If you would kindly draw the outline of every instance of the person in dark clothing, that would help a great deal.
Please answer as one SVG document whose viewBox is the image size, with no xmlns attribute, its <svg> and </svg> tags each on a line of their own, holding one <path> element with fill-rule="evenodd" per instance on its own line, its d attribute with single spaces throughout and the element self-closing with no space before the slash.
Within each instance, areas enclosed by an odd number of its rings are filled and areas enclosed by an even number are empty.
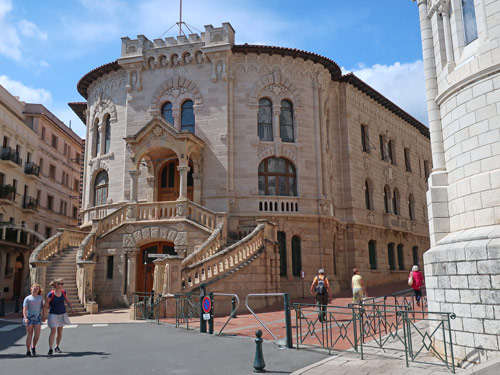
<svg viewBox="0 0 500 375">
<path fill-rule="evenodd" d="M 314 294 L 316 298 L 316 302 L 319 307 L 318 311 L 320 323 L 326 321 L 327 311 L 327 306 L 331 297 L 330 287 L 328 279 L 325 275 L 324 269 L 320 269 L 317 276 L 314 279 L 311 285 L 310 291 L 313 296 Z"/>
</svg>

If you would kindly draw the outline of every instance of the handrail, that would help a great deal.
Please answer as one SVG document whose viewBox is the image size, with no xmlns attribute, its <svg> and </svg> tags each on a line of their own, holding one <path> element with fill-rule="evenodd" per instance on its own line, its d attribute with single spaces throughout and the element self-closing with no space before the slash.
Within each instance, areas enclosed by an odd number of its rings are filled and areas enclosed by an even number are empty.
<svg viewBox="0 0 500 375">
<path fill-rule="evenodd" d="M 237 306 L 233 309 L 232 310 L 227 320 L 217 335 L 219 336 L 223 333 L 222 332 L 226 326 L 233 317 L 238 309 L 240 302 L 239 298 L 237 294 L 217 293 L 213 293 L 213 296 L 228 296 L 235 297 L 237 302 L 236 305 Z"/>
</svg>

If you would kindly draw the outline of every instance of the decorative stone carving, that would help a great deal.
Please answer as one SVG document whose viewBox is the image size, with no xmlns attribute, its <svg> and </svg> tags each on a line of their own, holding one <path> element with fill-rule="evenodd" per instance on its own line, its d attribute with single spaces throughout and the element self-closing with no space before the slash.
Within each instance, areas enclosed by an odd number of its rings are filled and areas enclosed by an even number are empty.
<svg viewBox="0 0 500 375">
<path fill-rule="evenodd" d="M 368 222 L 372 224 L 374 223 L 375 215 L 373 211 L 370 211 L 367 216 Z"/>
<path fill-rule="evenodd" d="M 149 226 L 148 228 L 144 228 L 141 230 L 142 234 L 142 236 L 144 240 L 152 238 L 151 237 L 151 232 Z"/>
<path fill-rule="evenodd" d="M 279 84 L 274 84 L 269 86 L 268 85 L 268 90 L 272 92 L 275 96 L 279 96 L 281 93 L 285 93 L 290 91 L 284 86 Z"/>
<path fill-rule="evenodd" d="M 173 242 L 175 239 L 178 233 L 177 231 L 171 230 L 167 233 L 169 234 L 165 237 L 170 241 Z"/>
<path fill-rule="evenodd" d="M 151 227 L 151 238 L 159 238 L 159 227 Z"/>
<path fill-rule="evenodd" d="M 178 203 L 176 206 L 176 216 L 185 216 L 186 212 L 186 203 Z"/>
<path fill-rule="evenodd" d="M 164 132 L 162 127 L 158 125 L 153 129 L 153 131 L 152 132 L 154 137 L 157 138 L 162 137 Z"/>
<path fill-rule="evenodd" d="M 175 246 L 180 245 L 187 245 L 187 232 L 177 232 L 177 235 L 174 241 Z"/>
<path fill-rule="evenodd" d="M 130 219 L 133 218 L 135 218 L 135 206 L 131 205 L 129 205 L 126 210 L 126 217 Z"/>
<path fill-rule="evenodd" d="M 134 238 L 132 234 L 124 234 L 123 237 L 123 247 L 127 247 L 128 248 L 133 247 L 135 246 L 135 242 Z"/>
</svg>

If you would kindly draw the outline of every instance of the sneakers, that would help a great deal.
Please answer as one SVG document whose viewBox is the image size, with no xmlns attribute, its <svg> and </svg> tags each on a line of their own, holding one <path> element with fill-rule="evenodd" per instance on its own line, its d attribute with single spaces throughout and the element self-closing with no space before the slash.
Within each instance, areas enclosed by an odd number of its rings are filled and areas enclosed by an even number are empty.
<svg viewBox="0 0 500 375">
<path fill-rule="evenodd" d="M 27 351 L 26 353 L 26 357 L 31 357 L 32 356 L 30 351 Z"/>
<path fill-rule="evenodd" d="M 36 351 L 35 347 L 32 347 L 31 350 L 31 356 L 35 357 L 36 355 Z"/>
<path fill-rule="evenodd" d="M 62 353 L 62 352 L 59 347 L 57 347 L 53 350 L 57 353 Z"/>
<path fill-rule="evenodd" d="M 48 355 L 48 356 L 52 356 L 53 352 L 53 351 L 52 347 L 50 350 L 49 348 Z"/>
</svg>

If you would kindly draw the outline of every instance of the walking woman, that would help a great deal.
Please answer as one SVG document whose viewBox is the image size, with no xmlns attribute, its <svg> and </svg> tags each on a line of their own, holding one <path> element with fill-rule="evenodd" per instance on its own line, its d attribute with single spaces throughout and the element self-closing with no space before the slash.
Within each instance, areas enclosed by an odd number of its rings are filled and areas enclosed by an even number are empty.
<svg viewBox="0 0 500 375">
<path fill-rule="evenodd" d="M 56 279 L 49 284 L 54 289 L 48 293 L 45 304 L 45 308 L 50 308 L 48 318 L 48 327 L 51 329 L 49 337 L 49 348 L 48 355 L 51 356 L 55 350 L 56 353 L 62 353 L 59 347 L 62 337 L 63 326 L 71 323 L 66 312 L 65 302 L 71 309 L 74 316 L 74 311 L 63 287 L 64 283 L 63 279 Z M 57 331 L 56 346 L 54 350 L 53 349 L 54 339 L 56 335 Z"/>
<path fill-rule="evenodd" d="M 23 306 L 23 323 L 26 327 L 27 338 L 26 339 L 26 344 L 27 350 L 26 355 L 27 357 L 36 356 L 36 345 L 39 339 L 41 328 L 42 318 L 41 314 L 43 309 L 43 297 L 41 288 L 39 284 L 36 283 L 31 286 L 31 294 L 24 299 Z"/>
<path fill-rule="evenodd" d="M 353 271 L 353 275 L 351 284 L 353 295 L 352 303 L 354 304 L 358 304 L 362 303 L 363 299 L 368 297 L 368 296 L 364 283 L 362 276 L 361 276 L 358 268 L 354 268 Z"/>
<path fill-rule="evenodd" d="M 422 274 L 419 270 L 419 267 L 415 264 L 412 268 L 412 270 L 409 275 L 409 283 L 412 287 L 414 291 L 415 298 L 417 306 L 420 306 L 420 300 L 422 296 L 422 292 L 421 288 L 425 285 L 424 279 Z"/>
</svg>

